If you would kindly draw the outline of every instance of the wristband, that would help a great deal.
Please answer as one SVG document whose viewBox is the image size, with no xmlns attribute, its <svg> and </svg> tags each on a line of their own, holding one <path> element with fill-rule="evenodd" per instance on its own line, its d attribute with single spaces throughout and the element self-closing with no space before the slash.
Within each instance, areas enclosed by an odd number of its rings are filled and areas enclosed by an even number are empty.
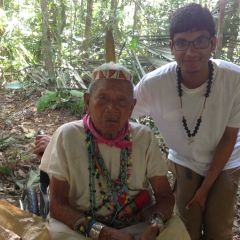
<svg viewBox="0 0 240 240">
<path fill-rule="evenodd" d="M 90 230 L 89 237 L 93 240 L 97 240 L 99 237 L 101 231 L 105 226 L 104 224 L 97 222 L 95 222 L 92 226 Z"/>
<path fill-rule="evenodd" d="M 149 203 L 151 199 L 149 192 L 147 190 L 143 190 L 133 199 L 135 200 L 133 200 L 135 204 L 137 209 L 141 209 Z"/>
<path fill-rule="evenodd" d="M 97 223 L 97 221 L 92 219 L 92 220 L 89 221 L 87 225 L 86 232 L 86 236 L 89 237 L 92 226 L 96 223 Z"/>
</svg>

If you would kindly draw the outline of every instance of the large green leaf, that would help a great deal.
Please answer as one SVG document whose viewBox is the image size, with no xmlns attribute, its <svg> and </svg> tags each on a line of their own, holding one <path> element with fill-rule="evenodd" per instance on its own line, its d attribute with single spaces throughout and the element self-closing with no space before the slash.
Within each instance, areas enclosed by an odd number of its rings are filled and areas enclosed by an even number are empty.
<svg viewBox="0 0 240 240">
<path fill-rule="evenodd" d="M 84 108 L 83 97 L 83 92 L 76 90 L 59 90 L 57 91 L 46 91 L 38 101 L 37 104 L 37 110 L 40 112 L 50 108 L 52 109 L 61 108 L 69 109 L 71 112 L 76 113 L 82 113 Z"/>
<path fill-rule="evenodd" d="M 40 98 L 37 102 L 37 111 L 41 112 L 50 107 L 56 102 L 58 97 L 58 93 L 54 91 L 46 91 Z"/>
</svg>

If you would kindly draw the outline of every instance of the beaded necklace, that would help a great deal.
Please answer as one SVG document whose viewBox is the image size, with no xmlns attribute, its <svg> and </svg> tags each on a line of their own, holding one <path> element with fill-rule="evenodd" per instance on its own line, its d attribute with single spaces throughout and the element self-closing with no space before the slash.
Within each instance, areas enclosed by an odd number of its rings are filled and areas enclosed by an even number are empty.
<svg viewBox="0 0 240 240">
<path fill-rule="evenodd" d="M 206 89 L 206 91 L 204 95 L 205 96 L 203 106 L 199 116 L 197 120 L 194 128 L 191 132 L 187 124 L 187 121 L 184 115 L 183 114 L 183 105 L 182 100 L 183 92 L 181 82 L 182 84 L 182 76 L 180 67 L 177 67 L 176 73 L 177 71 L 177 85 L 178 95 L 180 99 L 180 104 L 182 111 L 182 123 L 185 131 L 186 131 L 188 138 L 189 144 L 193 142 L 196 135 L 200 127 L 202 120 L 202 116 L 206 105 L 206 101 L 210 94 L 213 80 L 213 74 L 214 70 L 212 61 L 210 60 L 209 59 L 208 65 L 209 71 L 207 84 Z"/>
<path fill-rule="evenodd" d="M 110 212 L 110 217 L 106 219 L 109 225 L 112 225 L 116 219 L 117 215 L 125 204 L 129 203 L 132 199 L 128 194 L 128 181 L 131 171 L 132 164 L 131 163 L 131 154 L 132 152 L 130 148 L 125 148 L 121 149 L 120 158 L 120 169 L 118 179 L 112 180 L 109 172 L 107 169 L 101 154 L 99 150 L 98 145 L 95 141 L 94 137 L 90 131 L 86 129 L 86 140 L 88 152 L 89 168 L 88 167 L 89 173 L 90 201 L 90 213 L 93 219 L 96 219 L 96 212 L 105 205 Z M 102 202 L 97 208 L 96 204 L 96 181 L 97 181 Z M 107 193 L 103 190 L 101 181 L 99 180 L 101 175 L 106 184 L 107 188 Z M 125 140 L 129 140 L 129 133 L 125 138 Z"/>
</svg>

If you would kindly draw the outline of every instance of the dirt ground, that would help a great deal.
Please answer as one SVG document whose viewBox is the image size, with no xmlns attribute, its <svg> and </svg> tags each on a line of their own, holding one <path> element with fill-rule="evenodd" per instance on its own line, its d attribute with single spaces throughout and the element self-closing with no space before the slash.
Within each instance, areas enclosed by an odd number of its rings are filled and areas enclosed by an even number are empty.
<svg viewBox="0 0 240 240">
<path fill-rule="evenodd" d="M 74 116 L 67 110 L 62 109 L 60 110 L 49 110 L 41 113 L 37 113 L 36 104 L 37 99 L 41 96 L 41 92 L 35 90 L 19 91 L 12 91 L 0 89 L 0 198 L 6 198 L 9 202 L 18 206 L 19 199 L 21 195 L 22 191 L 15 182 L 22 182 L 27 178 L 27 174 L 30 169 L 35 168 L 39 165 L 39 160 L 32 152 L 35 137 L 40 130 L 47 134 L 52 134 L 56 129 L 56 128 L 64 123 L 77 119 L 79 116 Z M 5 174 L 8 169 L 13 171 L 9 174 Z"/>
<path fill-rule="evenodd" d="M 66 122 L 79 118 L 81 116 L 73 116 L 67 109 L 55 110 L 49 110 L 42 113 L 38 113 L 36 107 L 36 101 L 41 96 L 41 92 L 37 90 L 29 90 L 13 91 L 2 89 L 0 87 L 0 199 L 2 198 L 19 207 L 19 199 L 21 198 L 22 190 L 15 182 L 25 180 L 29 169 L 39 166 L 39 160 L 31 153 L 34 145 L 34 139 L 39 130 L 43 131 L 47 134 L 51 134 L 55 131 L 57 127 Z M 235 214 L 234 229 L 234 240 L 240 240 L 240 187 L 239 187 Z"/>
</svg>

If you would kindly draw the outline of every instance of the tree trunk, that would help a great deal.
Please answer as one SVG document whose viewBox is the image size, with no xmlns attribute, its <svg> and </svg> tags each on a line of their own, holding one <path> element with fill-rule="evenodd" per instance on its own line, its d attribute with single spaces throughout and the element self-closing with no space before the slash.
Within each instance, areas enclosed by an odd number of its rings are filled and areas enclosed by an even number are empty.
<svg viewBox="0 0 240 240">
<path fill-rule="evenodd" d="M 215 53 L 215 57 L 218 58 L 220 57 L 222 48 L 223 33 L 224 25 L 224 17 L 225 9 L 227 2 L 227 0 L 220 0 L 220 12 L 218 21 L 218 25 L 217 34 L 218 40 L 216 49 Z"/>
<path fill-rule="evenodd" d="M 112 62 L 110 61 L 116 62 L 115 50 L 115 46 L 114 41 L 113 32 L 112 30 L 108 30 L 106 33 L 105 46 L 105 54 L 106 52 L 105 58 L 106 62 Z"/>
<path fill-rule="evenodd" d="M 133 18 L 133 34 L 135 33 L 139 33 L 140 31 L 139 26 L 138 22 L 139 24 L 138 17 L 138 13 L 140 8 L 139 7 L 141 3 L 141 1 L 139 0 L 140 1 L 135 1 L 134 15 Z"/>
<path fill-rule="evenodd" d="M 81 2 L 79 7 L 80 11 L 79 9 L 78 25 L 78 29 L 76 29 L 77 36 L 78 35 L 82 37 L 84 37 L 83 32 L 84 34 L 82 26 L 84 24 L 82 24 L 84 21 L 84 14 L 85 10 L 84 5 L 84 0 L 81 0 Z M 77 5 L 77 1 L 75 5 L 76 7 Z"/>
<path fill-rule="evenodd" d="M 53 85 L 53 80 L 55 75 L 54 72 L 54 66 L 52 58 L 51 49 L 51 38 L 49 26 L 49 17 L 48 0 L 41 0 L 42 21 L 42 59 L 44 63 L 46 71 L 48 72 L 50 79 L 49 85 Z"/>
<path fill-rule="evenodd" d="M 66 25 L 67 16 L 66 15 L 66 6 L 63 0 L 61 0 L 61 8 L 60 12 L 61 10 L 60 16 L 61 14 L 61 19 L 59 29 L 60 27 L 60 33 L 61 35 Z M 74 7 L 75 9 L 75 4 Z"/>
<path fill-rule="evenodd" d="M 4 9 L 4 0 L 0 0 L 0 8 Z"/>
<path fill-rule="evenodd" d="M 87 13 L 85 21 L 85 29 L 84 36 L 85 40 L 83 42 L 83 50 L 85 53 L 83 55 L 84 58 L 88 58 L 88 51 L 89 45 L 90 47 L 89 41 L 91 37 L 92 20 L 93 6 L 93 0 L 88 0 L 87 3 Z"/>
<path fill-rule="evenodd" d="M 116 15 L 118 4 L 118 0 L 111 0 L 110 9 L 110 21 L 112 24 L 110 25 L 114 28 L 112 29 L 116 29 L 118 22 L 117 24 L 116 18 L 117 20 Z"/>
<path fill-rule="evenodd" d="M 230 61 L 233 61 L 234 51 L 236 47 L 238 39 L 239 26 L 240 20 L 240 12 L 239 14 L 240 8 L 240 1 L 238 0 L 234 0 L 232 3 L 231 10 L 232 8 L 234 12 L 230 15 L 232 15 L 231 21 L 229 25 L 230 26 L 229 33 L 232 35 L 229 35 L 228 40 L 227 56 Z M 234 23 L 236 24 L 233 24 Z"/>
<path fill-rule="evenodd" d="M 119 3 L 118 0 L 111 0 L 110 5 L 110 19 L 107 30 L 107 31 L 111 30 L 110 31 L 114 32 L 115 39 L 118 39 L 118 41 L 121 41 L 122 36 L 122 32 L 119 29 L 119 25 L 118 27 L 119 21 L 118 15 L 117 17 L 118 11 L 117 13 Z M 115 48 L 114 50 L 114 55 L 115 53 Z"/>
<path fill-rule="evenodd" d="M 66 24 L 66 7 L 63 0 L 60 0 L 60 4 L 54 4 L 53 2 L 53 8 L 52 6 L 50 14 L 51 18 L 51 31 L 53 36 L 52 41 L 54 41 L 54 44 L 56 52 L 55 53 L 56 57 L 55 64 L 57 64 L 61 62 L 62 44 L 62 40 L 61 35 L 63 31 Z"/>
</svg>

